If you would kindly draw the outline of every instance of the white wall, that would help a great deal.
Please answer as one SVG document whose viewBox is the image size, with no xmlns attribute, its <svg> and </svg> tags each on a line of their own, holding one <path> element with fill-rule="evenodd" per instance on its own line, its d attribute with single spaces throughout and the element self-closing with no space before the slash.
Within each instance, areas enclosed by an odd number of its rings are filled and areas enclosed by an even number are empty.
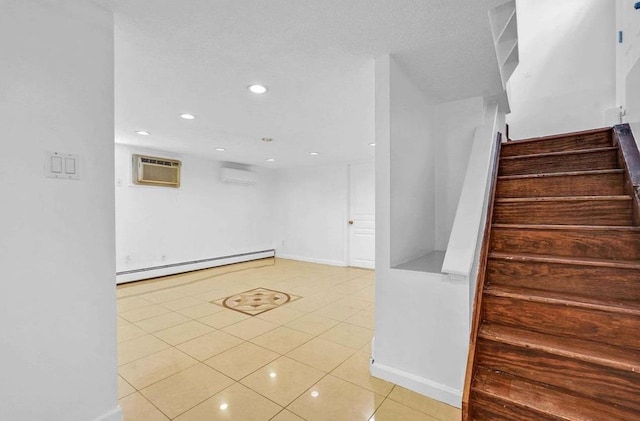
<svg viewBox="0 0 640 421">
<path fill-rule="evenodd" d="M 461 405 L 461 393 L 468 343 L 468 284 L 450 281 L 446 275 L 395 269 L 391 268 L 392 185 L 393 119 L 405 113 L 404 118 L 413 118 L 411 111 L 393 106 L 402 103 L 401 92 L 393 93 L 394 80 L 404 75 L 393 74 L 398 70 L 388 55 L 376 59 L 376 279 L 376 317 L 375 338 L 373 352 L 375 359 L 370 371 L 376 376 L 394 382 L 415 391 L 457 406 Z M 422 150 L 422 145 L 416 140 L 416 150 Z M 414 143 L 410 143 L 405 146 L 411 150 Z M 405 100 L 411 102 L 411 96 Z"/>
<path fill-rule="evenodd" d="M 436 234 L 435 249 L 440 250 L 446 250 L 461 192 L 473 143 L 475 129 L 484 123 L 484 101 L 482 97 L 475 97 L 466 99 L 439 104 L 436 108 L 436 119 L 437 123 L 435 171 L 436 183 L 435 193 L 436 197 L 436 207 L 435 214 Z"/>
<path fill-rule="evenodd" d="M 616 61 L 614 44 L 616 35 L 615 20 L 615 4 L 610 0 L 517 0 L 520 62 L 509 82 L 511 113 L 507 117 L 511 139 L 518 139 L 601 127 L 605 125 L 604 111 L 615 106 L 615 67 Z"/>
<path fill-rule="evenodd" d="M 136 269 L 257 251 L 273 248 L 274 231 L 274 171 L 262 168 L 250 168 L 256 174 L 257 182 L 251 185 L 225 183 L 220 180 L 220 162 L 189 155 L 179 155 L 163 152 L 133 148 L 129 146 L 116 144 L 116 243 L 118 272 Z M 182 163 L 180 189 L 135 185 L 131 183 L 132 153 L 181 159 Z"/>
<path fill-rule="evenodd" d="M 348 203 L 349 180 L 348 175 L 348 164 L 335 164 L 334 165 L 282 170 L 277 171 L 276 192 L 274 198 L 276 234 L 275 246 L 278 256 L 288 258 L 343 266 L 347 264 L 347 252 L 345 248 L 347 239 Z"/>
<path fill-rule="evenodd" d="M 113 158 L 113 16 L 87 1 L 68 2 L 49 0 L 4 0 L 0 17 L 0 131 L 5 159 L 0 169 L 1 224 L 0 261 L 3 270 L 0 286 L 0 370 L 3 379 L 0 383 L 0 419 L 25 421 L 54 420 L 77 421 L 121 419 L 116 396 L 116 335 Z M 44 177 L 45 150 L 79 154 L 81 180 L 59 180 Z"/>
<path fill-rule="evenodd" d="M 435 188 L 433 118 L 435 108 L 392 58 L 390 62 L 390 170 L 391 184 L 390 188 L 391 224 L 390 238 L 391 244 L 390 254 L 391 266 L 395 266 L 422 256 L 434 250 L 435 242 Z"/>
</svg>

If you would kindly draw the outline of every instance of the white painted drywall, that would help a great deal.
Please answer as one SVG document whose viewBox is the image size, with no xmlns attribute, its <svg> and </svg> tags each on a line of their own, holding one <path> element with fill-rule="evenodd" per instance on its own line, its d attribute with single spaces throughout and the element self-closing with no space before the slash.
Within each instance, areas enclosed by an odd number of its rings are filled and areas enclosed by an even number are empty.
<svg viewBox="0 0 640 421">
<path fill-rule="evenodd" d="M 395 266 L 422 256 L 434 250 L 435 242 L 435 201 L 434 142 L 433 125 L 434 107 L 392 58 L 390 62 L 390 176 L 391 180 L 390 193 L 390 223 L 391 243 L 390 256 L 391 266 Z"/>
<path fill-rule="evenodd" d="M 520 62 L 509 82 L 511 113 L 507 117 L 511 139 L 518 139 L 601 127 L 605 125 L 605 110 L 615 107 L 615 68 L 616 60 L 614 43 L 616 35 L 615 20 L 615 3 L 609 0 L 517 0 Z"/>
<path fill-rule="evenodd" d="M 436 207 L 435 214 L 436 234 L 435 249 L 440 250 L 446 250 L 461 192 L 474 139 L 474 135 L 476 128 L 484 124 L 484 101 L 482 97 L 474 97 L 467 99 L 439 104 L 436 108 L 437 133 L 436 137 L 435 182 Z"/>
<path fill-rule="evenodd" d="M 276 192 L 274 198 L 276 237 L 275 248 L 279 257 L 343 266 L 347 265 L 346 248 L 347 235 L 349 184 L 347 163 L 323 166 L 278 170 L 276 178 Z"/>
<path fill-rule="evenodd" d="M 273 248 L 274 234 L 274 171 L 262 168 L 250 168 L 257 180 L 255 184 L 246 185 L 222 182 L 220 176 L 221 162 L 190 155 L 178 155 L 165 152 L 133 148 L 128 145 L 115 144 L 116 178 L 116 243 L 118 272 L 250 252 Z M 133 185 L 132 180 L 132 154 L 139 154 L 180 159 L 182 163 L 180 188 L 171 188 Z"/>
<path fill-rule="evenodd" d="M 392 183 L 392 167 L 394 140 L 393 119 L 409 119 L 415 116 L 411 111 L 394 105 L 412 102 L 412 93 L 405 99 L 401 98 L 402 91 L 392 92 L 399 78 L 406 77 L 401 74 L 394 74 L 398 69 L 387 55 L 376 60 L 376 252 L 376 323 L 373 353 L 375 360 L 371 369 L 373 374 L 413 390 L 460 407 L 468 340 L 468 284 L 450 281 L 447 275 L 391 269 Z M 410 150 L 414 145 L 409 142 L 403 145 Z M 427 120 L 435 116 L 423 115 Z M 422 146 L 417 144 L 416 150 L 421 150 Z"/>
<path fill-rule="evenodd" d="M 84 421 L 100 419 L 114 421 L 122 419 L 117 405 L 115 270 L 113 161 L 114 102 L 113 61 L 113 15 L 86 1 L 67 2 L 50 0 L 7 0 L 2 2 L 0 17 L 0 118 L 4 159 L 0 171 L 1 222 L 0 263 L 3 271 L 0 286 L 0 371 L 3 379 L 0 383 L 0 419 L 27 421 L 51 420 Z M 59 180 L 44 177 L 45 150 L 79 154 L 80 180 Z"/>
</svg>

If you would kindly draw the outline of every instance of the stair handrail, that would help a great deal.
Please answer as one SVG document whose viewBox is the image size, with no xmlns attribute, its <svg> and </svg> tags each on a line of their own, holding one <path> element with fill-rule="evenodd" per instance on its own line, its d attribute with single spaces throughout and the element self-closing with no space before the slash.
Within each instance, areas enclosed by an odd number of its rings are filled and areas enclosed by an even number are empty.
<svg viewBox="0 0 640 421">
<path fill-rule="evenodd" d="M 632 195 L 634 203 L 633 221 L 635 225 L 640 225 L 640 212 L 638 211 L 640 203 L 640 152 L 637 144 L 634 138 L 630 125 L 626 123 L 617 125 L 613 127 L 614 135 L 614 143 L 619 144 L 620 163 L 625 167 L 627 179 L 625 188 L 628 190 L 627 193 Z"/>
<path fill-rule="evenodd" d="M 469 348 L 463 389 L 462 408 L 462 417 L 463 421 L 469 421 L 469 405 L 471 385 L 474 371 L 475 359 L 475 348 L 480 322 L 479 321 L 485 277 L 490 241 L 490 237 L 495 197 L 495 189 L 497 184 L 499 160 L 502 142 L 502 135 L 499 131 L 496 135 L 496 143 L 492 163 L 492 179 L 488 197 L 487 212 L 479 261 L 475 291 L 474 302 L 471 321 Z"/>
</svg>

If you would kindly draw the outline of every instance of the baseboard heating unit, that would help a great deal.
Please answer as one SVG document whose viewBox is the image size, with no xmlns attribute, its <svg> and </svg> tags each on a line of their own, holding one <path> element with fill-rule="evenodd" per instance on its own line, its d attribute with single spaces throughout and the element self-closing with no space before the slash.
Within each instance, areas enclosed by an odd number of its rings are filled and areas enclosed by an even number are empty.
<svg viewBox="0 0 640 421">
<path fill-rule="evenodd" d="M 153 278 L 191 271 L 216 267 L 230 264 L 275 257 L 275 249 L 269 249 L 260 251 L 237 254 L 183 262 L 145 268 L 136 269 L 118 272 L 116 274 L 116 280 L 117 284 Z"/>
</svg>

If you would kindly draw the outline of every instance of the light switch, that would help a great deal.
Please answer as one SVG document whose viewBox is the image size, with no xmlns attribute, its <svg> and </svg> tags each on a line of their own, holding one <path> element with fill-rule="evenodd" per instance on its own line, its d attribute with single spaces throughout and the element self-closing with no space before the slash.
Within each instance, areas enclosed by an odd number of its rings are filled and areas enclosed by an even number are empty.
<svg viewBox="0 0 640 421">
<path fill-rule="evenodd" d="M 75 158 L 65 158 L 65 173 L 68 174 L 75 174 L 76 172 L 76 163 Z"/>
<path fill-rule="evenodd" d="M 52 156 L 51 159 L 51 172 L 54 173 L 61 173 L 62 171 L 62 158 L 58 156 Z"/>
</svg>

